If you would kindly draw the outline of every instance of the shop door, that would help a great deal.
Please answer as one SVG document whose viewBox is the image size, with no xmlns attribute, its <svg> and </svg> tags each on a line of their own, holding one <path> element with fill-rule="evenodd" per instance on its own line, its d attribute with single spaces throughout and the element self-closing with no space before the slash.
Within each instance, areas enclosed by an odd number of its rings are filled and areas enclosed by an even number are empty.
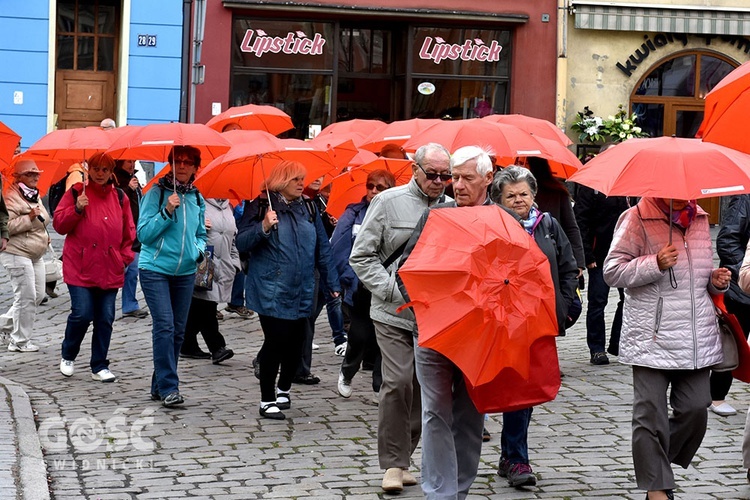
<svg viewBox="0 0 750 500">
<path fill-rule="evenodd" d="M 119 42 L 118 22 L 120 4 L 119 0 L 60 0 L 57 6 L 57 49 L 55 81 L 55 112 L 57 116 L 57 128 L 70 128 L 97 125 L 105 118 L 115 118 L 117 67 L 116 55 Z"/>
</svg>

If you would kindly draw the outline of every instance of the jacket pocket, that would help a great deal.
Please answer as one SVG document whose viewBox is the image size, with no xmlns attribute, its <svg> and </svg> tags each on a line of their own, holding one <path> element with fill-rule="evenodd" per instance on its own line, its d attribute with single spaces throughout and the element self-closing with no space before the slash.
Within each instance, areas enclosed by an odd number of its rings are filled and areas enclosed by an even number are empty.
<svg viewBox="0 0 750 500">
<path fill-rule="evenodd" d="M 654 336 L 658 333 L 660 326 L 661 319 L 663 310 L 663 297 L 660 296 L 657 301 L 657 305 L 655 313 L 654 328 Z"/>
</svg>

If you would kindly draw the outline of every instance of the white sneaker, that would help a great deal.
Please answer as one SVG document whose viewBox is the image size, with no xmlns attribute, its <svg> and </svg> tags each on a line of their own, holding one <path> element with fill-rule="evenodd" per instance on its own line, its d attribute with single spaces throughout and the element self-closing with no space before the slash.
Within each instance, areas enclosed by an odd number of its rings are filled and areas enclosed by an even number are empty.
<svg viewBox="0 0 750 500">
<path fill-rule="evenodd" d="M 39 347 L 30 341 L 29 341 L 24 345 L 19 345 L 12 342 L 8 344 L 8 351 L 15 352 L 35 352 L 39 351 Z"/>
<path fill-rule="evenodd" d="M 345 398 L 349 398 L 352 393 L 351 381 L 344 378 L 344 374 L 340 372 L 339 374 L 337 387 L 340 395 Z"/>
<path fill-rule="evenodd" d="M 319 345 L 315 343 L 312 343 L 312 349 L 315 350 L 319 349 Z"/>
<path fill-rule="evenodd" d="M 62 359 L 60 363 L 60 371 L 64 376 L 69 377 L 74 374 L 74 361 Z"/>
<path fill-rule="evenodd" d="M 737 412 L 732 406 L 725 402 L 718 405 L 711 404 L 709 408 L 714 413 L 720 416 L 728 416 L 735 415 Z"/>
<path fill-rule="evenodd" d="M 347 347 L 347 341 L 335 346 L 334 353 L 338 356 L 345 356 Z"/>
<path fill-rule="evenodd" d="M 92 373 L 92 379 L 96 381 L 107 382 L 113 382 L 116 380 L 116 376 L 108 369 L 105 368 L 96 373 Z"/>
</svg>

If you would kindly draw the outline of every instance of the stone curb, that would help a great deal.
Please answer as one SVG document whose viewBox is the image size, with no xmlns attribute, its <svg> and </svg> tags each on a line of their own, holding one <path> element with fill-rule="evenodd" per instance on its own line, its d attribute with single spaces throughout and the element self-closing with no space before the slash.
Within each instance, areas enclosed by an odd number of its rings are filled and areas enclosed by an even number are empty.
<svg viewBox="0 0 750 500">
<path fill-rule="evenodd" d="M 20 385 L 4 377 L 0 377 L 0 384 L 6 389 L 10 399 L 8 403 L 13 415 L 18 451 L 19 482 L 18 488 L 24 500 L 50 500 L 50 494 L 46 467 L 29 397 Z"/>
</svg>

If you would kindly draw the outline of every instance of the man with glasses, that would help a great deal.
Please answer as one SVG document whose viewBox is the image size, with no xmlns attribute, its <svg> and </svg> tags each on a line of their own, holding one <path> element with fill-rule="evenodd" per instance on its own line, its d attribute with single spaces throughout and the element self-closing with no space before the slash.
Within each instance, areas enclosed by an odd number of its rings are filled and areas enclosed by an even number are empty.
<svg viewBox="0 0 750 500">
<path fill-rule="evenodd" d="M 451 177 L 449 152 L 442 146 L 431 142 L 416 150 L 413 177 L 408 184 L 385 191 L 376 196 L 371 203 L 353 246 L 350 263 L 359 279 L 372 294 L 370 316 L 374 322 L 377 341 L 381 349 L 383 379 L 380 391 L 378 426 L 378 451 L 380 467 L 386 470 L 382 483 L 383 491 L 396 492 L 403 490 L 403 485 L 416 485 L 416 480 L 408 471 L 411 455 L 418 443 L 421 432 L 421 412 L 420 391 L 414 370 L 413 331 L 415 327 L 414 314 L 409 310 L 395 311 L 405 303 L 396 283 L 397 263 L 415 226 L 425 209 L 445 200 L 444 190 Z"/>
<path fill-rule="evenodd" d="M 465 498 L 477 474 L 481 452 L 484 415 L 477 411 L 468 393 L 462 372 L 455 364 L 443 355 L 431 349 L 418 346 L 415 328 L 414 349 L 416 373 L 421 389 L 422 419 L 422 489 L 427 499 Z M 486 191 L 493 178 L 493 163 L 488 153 L 475 145 L 456 149 L 450 160 L 455 200 L 440 204 L 424 212 L 409 240 L 398 267 L 405 263 L 418 241 L 431 210 L 455 207 L 468 207 L 493 204 Z M 404 285 L 398 280 L 402 296 L 409 301 Z M 451 234 L 445 234 L 446 242 L 451 238 Z"/>
</svg>

